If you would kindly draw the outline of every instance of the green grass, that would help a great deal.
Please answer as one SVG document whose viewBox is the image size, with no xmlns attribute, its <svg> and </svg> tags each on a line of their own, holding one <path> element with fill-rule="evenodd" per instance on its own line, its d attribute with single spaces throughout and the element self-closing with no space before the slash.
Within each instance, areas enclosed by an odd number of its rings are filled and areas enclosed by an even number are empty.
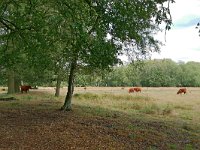
<svg viewBox="0 0 200 150">
<path fill-rule="evenodd" d="M 30 107 L 30 108 L 39 109 L 56 109 L 62 105 L 61 99 L 57 98 L 51 94 L 47 93 L 39 92 L 37 93 L 33 93 L 35 94 L 30 93 L 26 93 L 22 94 L 21 93 L 15 94 L 10 94 L 0 93 L 0 98 L 15 97 L 16 99 L 17 100 L 7 101 L 0 101 L 0 108 L 3 109 L 26 109 Z"/>
</svg>

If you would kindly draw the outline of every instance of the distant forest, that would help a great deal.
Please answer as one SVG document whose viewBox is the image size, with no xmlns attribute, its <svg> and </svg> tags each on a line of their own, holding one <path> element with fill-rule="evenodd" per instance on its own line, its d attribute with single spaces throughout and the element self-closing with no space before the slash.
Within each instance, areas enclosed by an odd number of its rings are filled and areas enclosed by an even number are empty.
<svg viewBox="0 0 200 150">
<path fill-rule="evenodd" d="M 133 86 L 156 87 L 176 87 L 174 86 L 181 87 L 199 87 L 200 85 L 200 63 L 198 62 L 186 62 L 188 63 L 180 62 L 176 63 L 170 59 L 154 59 L 156 60 L 137 61 L 133 63 L 127 65 L 117 66 L 112 69 L 113 70 L 108 71 L 90 74 L 85 75 L 81 74 L 77 76 L 76 85 L 83 86 Z"/>
<path fill-rule="evenodd" d="M 200 87 L 200 62 L 186 62 L 188 63 L 180 62 L 177 63 L 169 59 L 156 59 L 154 60 L 136 61 L 132 63 L 125 65 L 116 66 L 109 70 L 101 71 L 103 70 L 97 70 L 93 71 L 89 70 L 81 70 L 81 68 L 79 72 L 76 72 L 75 82 L 75 86 L 109 86 L 113 87 L 120 86 L 132 86 L 155 87 Z M 25 71 L 25 73 L 21 75 L 23 83 L 34 86 L 56 86 L 56 80 L 57 76 L 53 72 L 49 71 L 45 71 L 45 70 L 41 73 L 32 72 L 30 71 Z M 0 75 L 0 86 L 7 86 L 5 71 L 1 70 Z M 66 70 L 62 79 L 62 86 L 67 86 L 68 73 Z"/>
</svg>

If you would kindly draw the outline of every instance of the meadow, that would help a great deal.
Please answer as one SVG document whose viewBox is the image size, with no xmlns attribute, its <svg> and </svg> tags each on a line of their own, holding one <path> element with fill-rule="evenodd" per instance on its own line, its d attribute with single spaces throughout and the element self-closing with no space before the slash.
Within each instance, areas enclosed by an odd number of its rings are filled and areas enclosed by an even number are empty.
<svg viewBox="0 0 200 150">
<path fill-rule="evenodd" d="M 162 87 L 157 88 L 147 87 L 143 87 L 141 93 L 128 93 L 129 87 L 87 87 L 85 90 L 84 87 L 76 87 L 74 92 L 73 103 L 73 112 L 63 112 L 59 110 L 63 103 L 68 88 L 61 88 L 61 96 L 57 98 L 54 95 L 55 89 L 52 87 L 39 87 L 38 91 L 31 89 L 29 93 L 9 95 L 5 94 L 1 89 L 0 98 L 13 96 L 18 100 L 6 101 L 0 101 L 0 122 L 1 129 L 0 144 L 0 148 L 23 149 L 29 148 L 62 149 L 125 149 L 199 149 L 200 145 L 200 88 L 195 88 L 189 87 L 187 94 L 177 95 L 178 87 Z M 44 140 L 47 137 L 49 141 Z"/>
<path fill-rule="evenodd" d="M 89 87 L 85 90 L 78 88 L 76 89 L 74 97 L 75 97 L 74 104 L 94 107 L 100 107 L 116 111 L 121 111 L 131 115 L 136 114 L 143 114 L 161 119 L 172 120 L 180 120 L 188 123 L 195 124 L 200 127 L 200 112 L 200 88 L 187 88 L 187 94 L 176 94 L 179 88 L 175 87 L 168 87 L 152 88 L 146 87 L 142 88 L 142 93 L 128 93 L 129 86 L 122 89 L 120 86 L 115 88 L 111 87 L 97 88 Z"/>
</svg>

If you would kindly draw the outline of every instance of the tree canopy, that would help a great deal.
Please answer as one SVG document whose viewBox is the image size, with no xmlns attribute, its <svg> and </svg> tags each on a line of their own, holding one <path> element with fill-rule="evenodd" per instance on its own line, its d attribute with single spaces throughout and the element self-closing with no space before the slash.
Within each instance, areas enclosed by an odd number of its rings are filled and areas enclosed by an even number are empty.
<svg viewBox="0 0 200 150">
<path fill-rule="evenodd" d="M 1 44 L 0 49 L 1 53 L 0 60 L 4 68 L 10 71 L 10 77 L 23 74 L 24 68 L 32 68 L 37 72 L 42 72 L 45 70 L 57 72 L 56 66 L 62 64 L 59 68 L 63 71 L 69 72 L 68 77 L 68 90 L 65 102 L 62 109 L 67 110 L 71 110 L 71 99 L 73 94 L 73 90 L 75 77 L 79 70 L 87 69 L 91 71 L 108 69 L 115 64 L 120 62 L 118 56 L 124 54 L 135 55 L 135 58 L 141 58 L 137 56 L 146 56 L 150 52 L 154 52 L 159 51 L 160 42 L 153 37 L 159 30 L 159 24 L 166 23 L 166 30 L 169 30 L 172 23 L 169 6 L 175 0 L 123 0 L 119 1 L 115 0 L 42 0 L 29 0 L 17 1 L 13 1 L 1 1 L 0 10 L 0 27 L 1 31 L 0 38 Z"/>
</svg>

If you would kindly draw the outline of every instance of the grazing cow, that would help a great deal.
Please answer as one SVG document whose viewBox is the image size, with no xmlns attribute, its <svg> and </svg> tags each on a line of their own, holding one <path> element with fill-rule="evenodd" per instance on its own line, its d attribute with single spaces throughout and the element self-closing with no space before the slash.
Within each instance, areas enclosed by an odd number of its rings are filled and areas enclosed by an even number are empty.
<svg viewBox="0 0 200 150">
<path fill-rule="evenodd" d="M 141 88 L 137 87 L 133 89 L 135 90 L 133 91 L 137 92 L 141 92 Z"/>
<path fill-rule="evenodd" d="M 31 86 L 26 85 L 22 85 L 24 86 L 21 86 L 21 92 L 22 94 L 24 90 L 27 94 L 27 90 L 28 92 L 30 88 L 31 90 Z"/>
<path fill-rule="evenodd" d="M 178 90 L 177 94 L 182 94 L 182 93 L 186 94 L 187 92 L 186 88 L 182 88 Z"/>
<path fill-rule="evenodd" d="M 130 93 L 134 92 L 134 88 L 130 88 L 129 90 L 129 94 Z"/>
<path fill-rule="evenodd" d="M 133 88 L 131 88 L 129 89 L 129 93 L 136 92 L 141 92 L 141 88 L 137 87 Z"/>
</svg>

